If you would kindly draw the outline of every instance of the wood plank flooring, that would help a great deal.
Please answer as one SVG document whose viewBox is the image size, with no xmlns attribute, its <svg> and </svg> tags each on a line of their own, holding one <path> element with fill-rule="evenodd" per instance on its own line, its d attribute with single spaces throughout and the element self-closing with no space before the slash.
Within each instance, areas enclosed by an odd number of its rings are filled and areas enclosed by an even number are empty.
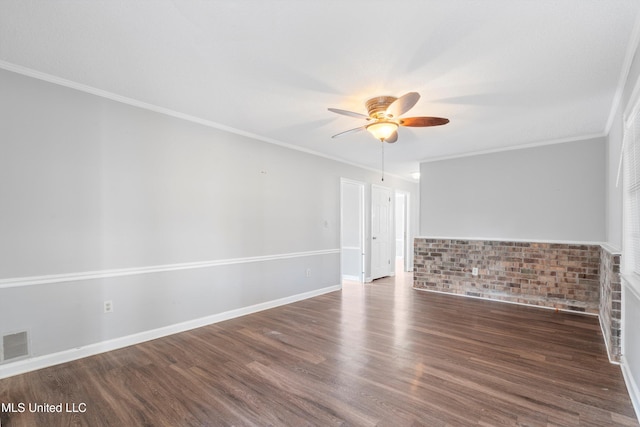
<svg viewBox="0 0 640 427">
<path fill-rule="evenodd" d="M 597 318 L 413 290 L 409 274 L 364 285 L 346 283 L 343 290 L 278 308 L 0 381 L 0 403 L 25 403 L 25 412 L 1 412 L 0 426 L 313 426 L 638 426 L 619 367 L 608 362 Z M 30 412 L 29 404 L 68 404 L 87 411 L 58 413 Z"/>
</svg>

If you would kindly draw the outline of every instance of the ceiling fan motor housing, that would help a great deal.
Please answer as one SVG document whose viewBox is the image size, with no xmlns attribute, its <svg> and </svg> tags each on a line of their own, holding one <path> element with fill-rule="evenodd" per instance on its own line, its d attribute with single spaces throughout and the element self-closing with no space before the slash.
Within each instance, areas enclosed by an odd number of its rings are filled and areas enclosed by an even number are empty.
<svg viewBox="0 0 640 427">
<path fill-rule="evenodd" d="M 369 99 L 365 104 L 368 111 L 369 116 L 376 119 L 380 119 L 387 118 L 385 113 L 390 104 L 394 102 L 398 98 L 390 96 L 380 96 Z"/>
</svg>

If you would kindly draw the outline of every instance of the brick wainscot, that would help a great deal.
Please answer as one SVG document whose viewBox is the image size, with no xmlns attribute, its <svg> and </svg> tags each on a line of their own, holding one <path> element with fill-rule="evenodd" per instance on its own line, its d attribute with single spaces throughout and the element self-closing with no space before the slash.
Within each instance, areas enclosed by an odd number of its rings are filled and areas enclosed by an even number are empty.
<svg viewBox="0 0 640 427">
<path fill-rule="evenodd" d="M 611 360 L 617 362 L 620 358 L 621 291 L 620 286 L 620 254 L 600 244 L 563 243 L 433 238 L 420 237 L 414 240 L 414 288 L 418 289 L 532 305 L 587 314 L 598 315 Z M 477 275 L 472 274 L 476 268 Z"/>
</svg>

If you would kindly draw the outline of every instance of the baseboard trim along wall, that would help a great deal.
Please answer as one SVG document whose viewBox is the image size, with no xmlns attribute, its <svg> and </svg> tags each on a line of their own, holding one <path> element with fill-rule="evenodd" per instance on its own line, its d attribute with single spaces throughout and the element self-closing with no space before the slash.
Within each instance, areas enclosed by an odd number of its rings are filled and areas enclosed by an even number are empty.
<svg viewBox="0 0 640 427">
<path fill-rule="evenodd" d="M 623 375 L 630 397 L 633 406 L 636 413 L 636 417 L 640 420 L 640 388 L 635 381 L 633 376 L 630 370 L 628 362 L 623 355 L 621 358 L 621 368 Z"/>
<path fill-rule="evenodd" d="M 623 363 L 619 360 L 614 360 L 612 357 L 612 350 L 608 340 L 607 339 L 603 339 L 607 352 L 608 359 L 611 364 L 620 365 Z M 600 315 L 598 315 L 599 319 L 599 325 L 603 338 L 606 337 L 605 328 L 603 325 L 602 319 Z"/>
<path fill-rule="evenodd" d="M 420 291 L 452 296 L 482 300 L 494 302 L 504 303 L 543 309 L 569 313 L 596 317 L 600 316 L 596 313 L 582 312 L 577 312 L 572 310 L 538 305 L 524 303 L 520 302 L 504 300 L 497 300 L 493 298 L 487 297 L 478 296 L 462 294 L 458 294 L 454 293 L 422 288 L 414 288 L 413 289 Z"/>
<path fill-rule="evenodd" d="M 638 363 L 640 351 L 640 343 L 638 339 L 636 326 L 639 324 L 640 316 L 640 294 L 638 282 L 633 275 L 622 275 L 623 326 L 622 331 L 622 341 L 623 345 L 621 359 L 620 357 L 622 371 L 627 388 L 638 419 L 640 420 L 640 376 L 638 373 Z"/>
<path fill-rule="evenodd" d="M 89 280 L 144 274 L 182 270 L 204 268 L 229 265 L 271 261 L 278 260 L 321 255 L 336 254 L 340 253 L 340 249 L 328 249 L 326 250 L 320 250 L 250 257 L 224 259 L 196 262 L 169 264 L 152 266 L 128 268 L 81 272 L 62 274 L 24 277 L 0 279 L 0 289 L 46 284 Z"/>
<path fill-rule="evenodd" d="M 14 362 L 6 365 L 0 365 L 0 379 L 29 372 L 118 349 L 201 327 L 284 305 L 332 292 L 340 290 L 341 284 L 323 288 L 253 305 L 216 314 L 131 335 L 117 338 L 81 347 Z"/>
</svg>

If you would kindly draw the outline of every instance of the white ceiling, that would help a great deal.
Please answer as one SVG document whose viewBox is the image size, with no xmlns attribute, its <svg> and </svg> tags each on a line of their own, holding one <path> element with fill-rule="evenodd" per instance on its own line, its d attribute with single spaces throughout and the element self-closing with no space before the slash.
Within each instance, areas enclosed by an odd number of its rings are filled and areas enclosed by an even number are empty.
<svg viewBox="0 0 640 427">
<path fill-rule="evenodd" d="M 393 0 L 331 0 L 315 1 L 287 0 L 98 0 L 54 1 L 0 0 L 0 67 L 35 71 L 254 135 L 267 141 L 285 144 L 375 169 L 380 168 L 380 143 L 365 131 L 331 140 L 331 135 L 361 125 L 360 120 L 327 112 L 327 106 L 365 113 L 364 101 L 376 95 L 399 96 L 412 90 L 423 96 L 407 116 L 437 116 L 450 118 L 450 125 L 431 128 L 401 128 L 398 143 L 385 145 L 386 172 L 406 177 L 419 169 L 419 161 L 604 134 L 636 45 L 639 0 Z"/>
</svg>

